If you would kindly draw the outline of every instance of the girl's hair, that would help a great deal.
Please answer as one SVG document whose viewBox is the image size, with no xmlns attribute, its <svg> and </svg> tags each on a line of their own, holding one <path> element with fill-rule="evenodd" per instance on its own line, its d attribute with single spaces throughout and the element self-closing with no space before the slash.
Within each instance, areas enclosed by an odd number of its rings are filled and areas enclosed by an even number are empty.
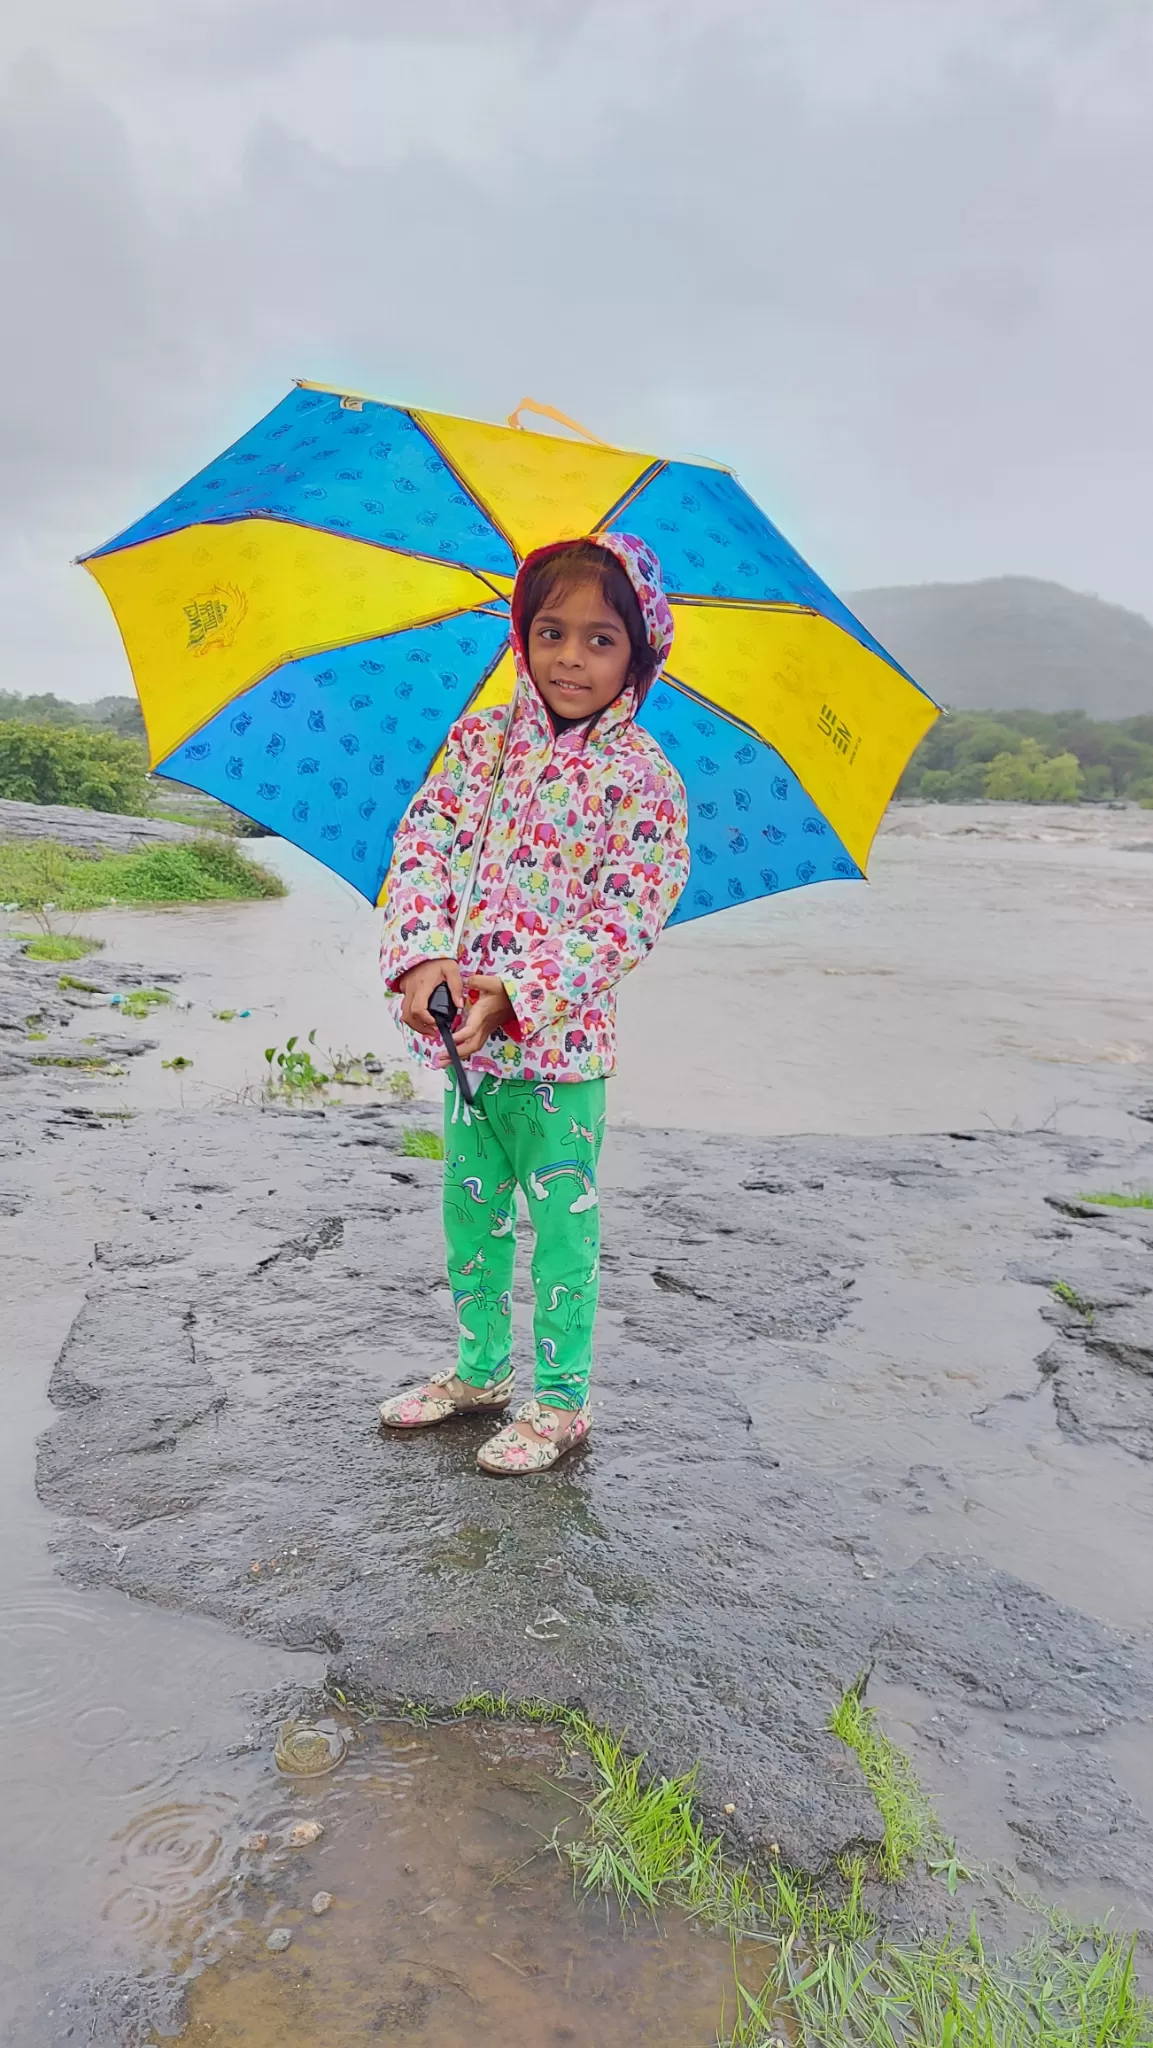
<svg viewBox="0 0 1153 2048">
<path fill-rule="evenodd" d="M 628 680 L 635 686 L 638 704 L 645 696 L 658 665 L 658 657 L 649 642 L 640 604 L 626 570 L 614 554 L 590 541 L 578 541 L 528 566 L 518 593 L 518 626 L 526 647 L 534 619 L 552 597 L 589 582 L 596 584 L 603 600 L 618 614 L 627 630 L 631 653 Z"/>
</svg>

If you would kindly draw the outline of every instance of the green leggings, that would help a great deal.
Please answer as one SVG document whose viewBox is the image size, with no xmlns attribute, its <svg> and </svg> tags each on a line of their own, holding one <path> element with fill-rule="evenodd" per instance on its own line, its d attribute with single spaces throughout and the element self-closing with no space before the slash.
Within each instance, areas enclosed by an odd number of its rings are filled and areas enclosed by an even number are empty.
<svg viewBox="0 0 1153 2048">
<path fill-rule="evenodd" d="M 483 1078 L 470 1111 L 461 1101 L 454 1079 L 447 1082 L 445 1116 L 444 1219 L 448 1272 L 459 1324 L 458 1376 L 473 1385 L 488 1386 L 506 1377 L 512 1366 L 512 1293 L 518 1184 L 524 1191 L 535 1233 L 532 1273 L 535 1296 L 535 1394 L 552 1405 L 577 1409 L 587 1401 L 599 1275 L 599 1210 L 595 1176 L 605 1122 L 605 1081 L 550 1083 Z"/>
</svg>

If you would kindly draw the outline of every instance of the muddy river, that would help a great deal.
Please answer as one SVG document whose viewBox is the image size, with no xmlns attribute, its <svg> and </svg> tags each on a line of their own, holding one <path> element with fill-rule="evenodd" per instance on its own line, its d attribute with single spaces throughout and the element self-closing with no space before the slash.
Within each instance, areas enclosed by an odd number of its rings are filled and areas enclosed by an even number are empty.
<svg viewBox="0 0 1153 2048">
<path fill-rule="evenodd" d="M 601 1601 L 584 1692 L 616 1652 L 662 1763 L 703 1757 L 718 1812 L 740 1755 L 739 1778 L 771 1813 L 752 1717 L 744 1749 L 723 1716 L 693 1705 L 628 1515 L 649 1416 L 639 1359 L 659 1355 L 671 1377 L 681 1332 L 721 1328 L 719 1307 L 768 1261 L 776 1278 L 748 1329 L 717 1338 L 738 1362 L 695 1426 L 698 1465 L 735 1389 L 742 1458 L 764 1443 L 765 1485 L 788 1485 L 799 1543 L 829 1558 L 799 1590 L 809 1614 L 871 1600 L 875 1585 L 911 1618 L 876 1698 L 912 1749 L 950 1824 L 1076 1905 L 1153 1911 L 1153 1786 L 1137 1676 L 1098 1694 L 1029 1667 L 1019 1697 L 984 1673 L 962 1685 L 937 1634 L 966 1644 L 975 1670 L 1020 1581 L 1069 1667 L 1147 1658 L 1153 1627 L 1146 1558 L 1153 1519 L 1144 1414 L 1112 1379 L 1125 1356 L 1138 1393 L 1146 1335 L 1078 1349 L 1086 1331 L 1047 1327 L 1042 1306 L 1056 1277 L 1101 1303 L 1094 1328 L 1144 1315 L 1153 1248 L 1137 1221 L 1078 1222 L 1045 1200 L 1074 1202 L 1087 1183 L 1151 1186 L 1153 817 L 1137 811 L 897 810 L 876 848 L 869 887 L 833 885 L 672 932 L 623 993 L 621 1073 L 612 1090 L 625 1263 L 657 1260 L 660 1231 L 701 1246 L 699 1286 L 637 1305 L 622 1276 L 605 1290 L 606 1407 L 598 1476 L 595 1447 L 556 1527 L 530 1536 L 547 1563 L 554 1552 Z M 299 1237 L 338 1202 L 346 1214 L 345 1254 L 371 1265 L 383 1150 L 346 1145 L 332 1109 L 308 1153 L 259 1113 L 266 1047 L 315 1030 L 318 1057 L 400 1052 L 374 974 L 375 913 L 291 848 L 258 849 L 291 883 L 286 900 L 149 913 L 109 910 L 81 920 L 107 944 L 99 968 L 136 962 L 177 1001 L 117 1030 L 157 1043 L 115 1078 L 55 1072 L 5 1081 L 4 1431 L 0 1437 L 0 1737 L 6 1910 L 0 1923 L 0 2037 L 15 2048 L 67 2039 L 146 2039 L 177 2007 L 168 1971 L 194 1965 L 181 2018 L 197 2044 L 320 2040 L 337 2045 L 378 2029 L 450 2048 L 457 2040 L 713 2041 L 727 1984 L 728 1949 L 675 1922 L 627 1933 L 579 1904 L 555 1854 L 541 1848 L 573 1803 L 563 1760 L 547 1740 L 487 1728 L 365 1732 L 332 1779 L 302 1789 L 280 1777 L 268 1731 L 302 1688 L 320 1682 L 329 1634 L 367 1668 L 403 1608 L 351 1608 L 334 1562 L 262 1618 L 216 1589 L 271 1548 L 269 1509 L 249 1543 L 235 1469 L 285 1435 L 277 1514 L 303 1528 L 309 1488 L 352 1486 L 342 1543 L 367 1541 L 352 1481 L 303 1448 L 308 1361 L 290 1362 L 280 1406 L 245 1421 L 239 1383 L 215 1421 L 180 1426 L 173 1467 L 187 1490 L 156 1505 L 146 1430 L 117 1449 L 112 1496 L 69 1478 L 81 1438 L 33 1483 L 37 1437 L 56 1422 L 49 1375 L 88 1313 L 106 1365 L 148 1365 L 150 1318 L 190 1300 L 207 1333 L 214 1304 L 246 1373 L 263 1324 L 242 1292 L 256 1253 Z M 820 1687 L 793 1730 L 799 1843 L 849 1826 L 855 1793 L 821 1808 Z M 1087 1785 L 1123 1856 L 1106 1844 L 1064 1882 L 1060 1789 Z M 704 1611 L 718 1662 L 706 1683 L 750 1692 L 694 1538 L 679 1597 Z M 802 1680 L 773 1621 L 780 1586 L 799 1583 L 798 1558 L 747 1553 L 768 1641 L 788 1682 L 789 1715 Z M 440 1542 L 480 1523 L 462 1466 L 437 1464 L 427 1508 Z M 402 1330 L 345 1334 L 368 1393 L 413 1350 Z M 426 1558 L 392 1555 L 450 1642 L 465 1623 Z M 746 1268 L 710 1233 L 725 1204 L 759 1202 Z M 665 1211 L 640 1199 L 663 1160 L 658 1186 L 705 1166 L 698 1201 Z M 636 1562 L 634 1593 L 603 1590 L 586 1556 L 598 1542 Z M 281 1309 L 304 1324 L 327 1315 L 322 1257 Z M 435 1258 L 435 1186 L 388 1199 L 423 1203 L 428 1226 L 411 1261 Z M 511 1505 L 483 1523 L 486 1568 L 508 1546 Z M 323 1815 L 324 1837 L 292 1852 L 284 1838 L 304 1812 Z M 947 1575 L 929 1585 L 923 1559 L 968 1560 L 970 1593 Z M 346 1118 L 366 1118 L 379 1091 L 332 1088 Z M 371 1523 L 387 1546 L 388 1500 L 425 1483 L 401 1473 Z M 142 1387 L 131 1429 L 164 1403 Z M 722 1549 L 728 1494 L 708 1496 Z M 982 1571 L 1001 1591 L 967 1610 Z M 896 1641 L 879 1607 L 869 1642 Z"/>
</svg>

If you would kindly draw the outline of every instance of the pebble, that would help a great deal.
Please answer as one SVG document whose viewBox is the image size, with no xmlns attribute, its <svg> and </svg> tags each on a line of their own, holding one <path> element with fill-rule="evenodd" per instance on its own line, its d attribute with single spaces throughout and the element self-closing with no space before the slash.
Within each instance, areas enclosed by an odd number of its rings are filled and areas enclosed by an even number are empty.
<svg viewBox="0 0 1153 2048">
<path fill-rule="evenodd" d="M 291 1930 L 284 1928 L 277 1928 L 270 1933 L 266 1941 L 266 1949 L 273 1953 L 281 1953 L 288 1949 L 292 1940 Z"/>
<path fill-rule="evenodd" d="M 321 1915 L 327 1912 L 333 1904 L 333 1896 L 330 1892 L 321 1890 L 314 1895 L 311 1902 L 311 1910 L 316 1915 Z"/>
<path fill-rule="evenodd" d="M 307 1846 L 317 1841 L 324 1833 L 323 1825 L 315 1821 L 304 1821 L 294 1825 L 289 1831 L 286 1838 L 288 1846 L 293 1847 Z"/>
<path fill-rule="evenodd" d="M 729 1803 L 724 1805 L 723 1811 L 727 1815 L 731 1815 L 735 1813 L 736 1809 L 735 1804 Z"/>
<path fill-rule="evenodd" d="M 255 1832 L 244 1839 L 242 1846 L 244 1850 L 250 1853 L 263 1853 L 269 1847 L 269 1835 L 265 1832 Z"/>
</svg>

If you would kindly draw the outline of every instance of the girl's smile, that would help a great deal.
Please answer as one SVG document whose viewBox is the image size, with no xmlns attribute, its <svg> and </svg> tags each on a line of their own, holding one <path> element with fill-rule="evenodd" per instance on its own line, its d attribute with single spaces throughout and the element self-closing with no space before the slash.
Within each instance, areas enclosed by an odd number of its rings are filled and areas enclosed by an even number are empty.
<svg viewBox="0 0 1153 2048">
<path fill-rule="evenodd" d="M 531 623 L 527 653 L 531 675 L 548 709 L 561 719 L 593 717 L 616 700 L 628 681 L 632 652 L 626 624 L 592 581 L 553 593 Z"/>
</svg>

